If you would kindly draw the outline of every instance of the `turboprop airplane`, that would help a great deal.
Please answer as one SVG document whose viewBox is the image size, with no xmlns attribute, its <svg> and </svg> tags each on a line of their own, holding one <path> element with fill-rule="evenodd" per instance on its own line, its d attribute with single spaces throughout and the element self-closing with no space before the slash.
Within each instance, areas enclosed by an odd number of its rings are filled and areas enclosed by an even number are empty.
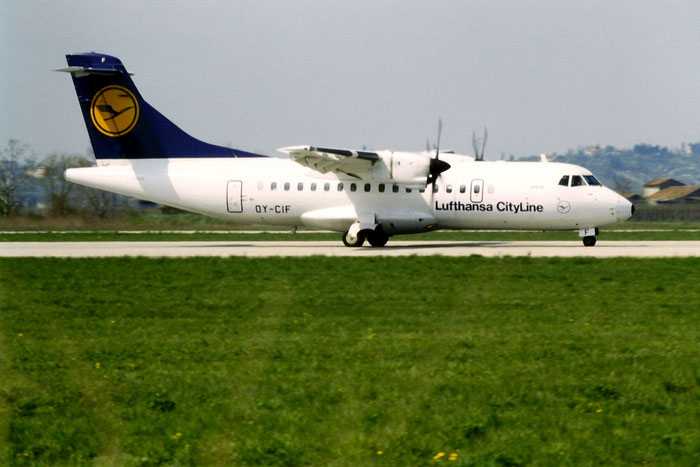
<svg viewBox="0 0 700 467">
<path fill-rule="evenodd" d="M 358 248 L 367 240 L 374 247 L 384 246 L 391 236 L 444 229 L 577 230 L 585 246 L 594 246 L 599 227 L 620 223 L 633 215 L 634 207 L 629 201 L 604 186 L 585 168 L 564 163 L 484 161 L 474 157 L 452 153 L 355 150 L 304 145 L 281 148 L 290 158 L 275 158 L 205 143 L 185 133 L 143 99 L 123 64 L 116 57 L 95 53 L 66 55 L 68 67 L 57 70 L 71 74 L 96 160 L 96 167 L 67 169 L 65 179 L 71 182 L 245 224 L 264 224 L 295 227 L 302 226 L 341 232 L 344 245 Z"/>
</svg>

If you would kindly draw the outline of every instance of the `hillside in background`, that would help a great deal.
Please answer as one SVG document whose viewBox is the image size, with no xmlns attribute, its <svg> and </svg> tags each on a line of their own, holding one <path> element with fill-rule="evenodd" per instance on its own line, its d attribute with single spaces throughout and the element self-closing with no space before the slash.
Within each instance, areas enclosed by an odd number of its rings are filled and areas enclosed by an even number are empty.
<svg viewBox="0 0 700 467">
<path fill-rule="evenodd" d="M 664 147 L 641 144 L 636 145 L 631 149 L 620 149 L 610 146 L 602 148 L 598 146 L 579 149 L 575 151 L 571 150 L 565 155 L 554 155 L 549 157 L 550 161 L 571 163 L 582 166 L 592 171 L 605 185 L 618 191 L 641 193 L 643 184 L 655 178 L 670 177 L 689 185 L 700 185 L 700 143 L 689 145 L 678 150 L 670 150 Z M 540 157 L 530 157 L 522 160 L 538 160 Z"/>
</svg>

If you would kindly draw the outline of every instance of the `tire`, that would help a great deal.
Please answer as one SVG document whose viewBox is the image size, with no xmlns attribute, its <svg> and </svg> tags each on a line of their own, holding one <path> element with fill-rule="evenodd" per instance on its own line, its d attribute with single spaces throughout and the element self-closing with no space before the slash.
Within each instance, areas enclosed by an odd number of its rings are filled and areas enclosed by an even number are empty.
<svg viewBox="0 0 700 467">
<path fill-rule="evenodd" d="M 347 247 L 361 247 L 365 240 L 365 233 L 361 231 L 354 238 L 349 236 L 348 232 L 345 232 L 342 237 L 343 244 Z"/>
<path fill-rule="evenodd" d="M 382 230 L 378 229 L 377 230 L 371 231 L 367 233 L 367 239 L 372 247 L 381 247 L 385 246 L 388 241 L 389 236 L 385 234 Z"/>
<path fill-rule="evenodd" d="M 587 236 L 583 238 L 583 242 L 584 246 L 591 247 L 595 245 L 596 243 L 596 237 L 594 236 Z"/>
</svg>

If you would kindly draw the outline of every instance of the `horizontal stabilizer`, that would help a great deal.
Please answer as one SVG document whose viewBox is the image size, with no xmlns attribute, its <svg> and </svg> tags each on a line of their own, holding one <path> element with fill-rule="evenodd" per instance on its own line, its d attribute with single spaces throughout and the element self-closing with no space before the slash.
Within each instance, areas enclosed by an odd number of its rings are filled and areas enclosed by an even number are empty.
<svg viewBox="0 0 700 467">
<path fill-rule="evenodd" d="M 133 73 L 115 69 L 105 69 L 89 67 L 75 66 L 70 66 L 72 67 L 60 68 L 53 71 L 60 72 L 65 72 L 73 74 L 77 77 L 83 77 L 92 74 L 104 75 L 124 73 L 125 72 L 131 76 L 135 75 Z"/>
</svg>

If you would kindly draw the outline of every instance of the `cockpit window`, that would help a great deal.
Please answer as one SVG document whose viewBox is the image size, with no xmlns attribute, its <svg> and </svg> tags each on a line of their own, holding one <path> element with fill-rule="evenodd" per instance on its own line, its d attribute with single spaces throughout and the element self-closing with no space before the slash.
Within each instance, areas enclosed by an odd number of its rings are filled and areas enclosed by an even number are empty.
<svg viewBox="0 0 700 467">
<path fill-rule="evenodd" d="M 571 184 L 572 187 L 577 186 L 583 186 L 584 184 L 583 178 L 581 176 L 577 175 L 573 175 L 572 177 Z"/>
<path fill-rule="evenodd" d="M 569 176 L 567 175 L 563 175 L 559 182 L 559 185 L 564 186 L 568 186 L 569 182 Z"/>
<path fill-rule="evenodd" d="M 588 182 L 589 185 L 596 186 L 601 186 L 601 183 L 592 175 L 584 175 L 584 179 Z"/>
</svg>

